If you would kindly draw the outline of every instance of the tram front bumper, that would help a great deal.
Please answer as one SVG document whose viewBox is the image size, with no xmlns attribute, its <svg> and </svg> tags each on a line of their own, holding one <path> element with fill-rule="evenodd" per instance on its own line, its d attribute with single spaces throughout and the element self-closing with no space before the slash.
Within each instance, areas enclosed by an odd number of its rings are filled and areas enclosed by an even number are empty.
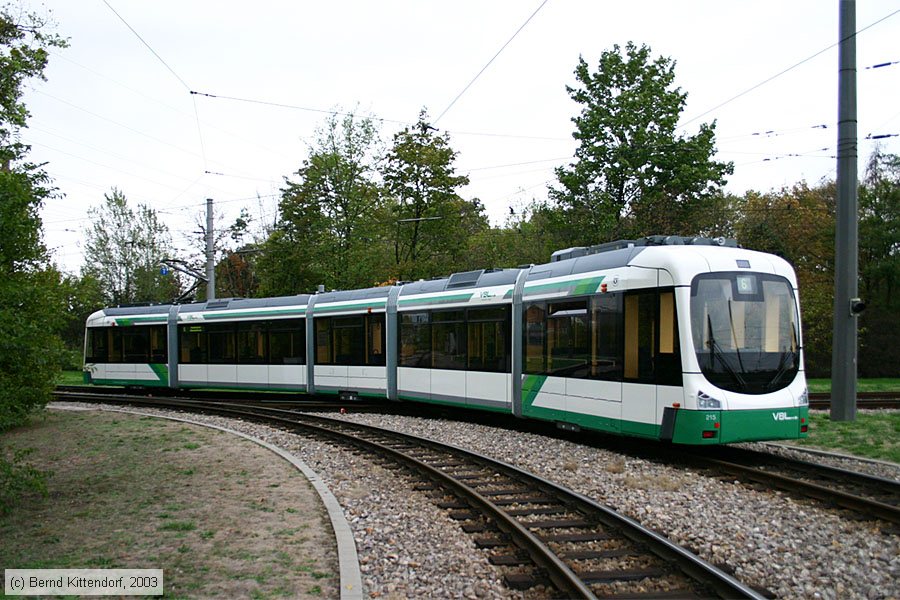
<svg viewBox="0 0 900 600">
<path fill-rule="evenodd" d="M 679 410 L 675 411 L 672 442 L 683 444 L 718 444 L 753 441 L 806 438 L 808 434 L 808 406 L 800 407 L 780 407 L 768 409 L 738 410 Z"/>
</svg>

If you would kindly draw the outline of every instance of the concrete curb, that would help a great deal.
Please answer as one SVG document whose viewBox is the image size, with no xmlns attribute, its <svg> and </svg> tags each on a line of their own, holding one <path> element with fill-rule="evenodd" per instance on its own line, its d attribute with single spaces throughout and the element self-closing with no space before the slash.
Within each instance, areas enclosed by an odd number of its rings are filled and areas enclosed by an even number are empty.
<svg viewBox="0 0 900 600">
<path fill-rule="evenodd" d="M 341 600 L 359 600 L 363 599 L 361 575 L 354 537 L 340 505 L 319 475 L 301 460 L 282 449 L 262 440 L 232 429 L 184 418 L 165 416 L 134 410 L 103 408 L 85 408 L 54 405 L 47 408 L 58 410 L 84 411 L 97 410 L 108 412 L 117 412 L 166 419 L 214 429 L 242 437 L 259 445 L 277 454 L 303 473 L 313 486 L 320 497 L 328 513 L 336 538 L 339 561 Z"/>
</svg>

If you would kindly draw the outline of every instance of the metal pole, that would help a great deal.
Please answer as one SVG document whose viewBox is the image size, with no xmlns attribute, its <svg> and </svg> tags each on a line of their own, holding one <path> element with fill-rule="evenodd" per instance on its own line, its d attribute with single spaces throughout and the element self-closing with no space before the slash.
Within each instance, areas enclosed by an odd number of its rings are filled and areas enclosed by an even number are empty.
<svg viewBox="0 0 900 600">
<path fill-rule="evenodd" d="M 856 415 L 857 362 L 857 328 L 856 317 L 851 310 L 851 299 L 856 298 L 858 290 L 858 246 L 857 171 L 858 149 L 857 145 L 856 30 L 855 0 L 840 0 L 839 21 L 840 42 L 839 51 L 838 137 L 837 158 L 837 207 L 836 214 L 834 318 L 833 334 L 832 365 L 831 419 L 835 421 L 853 421 Z"/>
<path fill-rule="evenodd" d="M 213 205 L 213 199 L 209 198 L 206 200 L 207 206 L 206 233 L 206 264 L 207 286 L 207 301 L 216 299 L 215 285 L 214 241 L 214 228 Z"/>
</svg>

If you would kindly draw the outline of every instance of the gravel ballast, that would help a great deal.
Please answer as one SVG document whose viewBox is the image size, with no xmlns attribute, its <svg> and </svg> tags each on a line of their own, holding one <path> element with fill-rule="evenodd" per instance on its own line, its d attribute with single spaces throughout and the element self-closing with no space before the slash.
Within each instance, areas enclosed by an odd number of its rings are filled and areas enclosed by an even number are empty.
<svg viewBox="0 0 900 600">
<path fill-rule="evenodd" d="M 764 588 L 783 598 L 900 598 L 900 536 L 884 522 L 855 520 L 846 512 L 824 508 L 814 501 L 798 500 L 777 491 L 762 491 L 740 484 L 553 438 L 466 423 L 390 415 L 346 414 L 343 419 L 423 436 L 492 456 L 583 493 L 635 519 L 729 571 L 746 584 Z M 429 597 L 514 598 L 527 596 L 504 588 L 499 573 L 445 512 L 435 507 L 423 493 L 414 491 L 400 472 L 384 469 L 360 454 L 336 450 L 334 446 L 263 426 L 219 417 L 196 415 L 191 419 L 228 427 L 253 435 L 293 453 L 320 474 L 343 507 L 356 539 L 366 595 L 373 597 Z M 868 472 L 900 480 L 900 465 L 864 463 Z M 145 414 L 184 414 L 161 410 L 139 409 Z M 863 469 L 840 459 L 844 468 Z M 806 460 L 821 460 L 804 452 Z"/>
</svg>

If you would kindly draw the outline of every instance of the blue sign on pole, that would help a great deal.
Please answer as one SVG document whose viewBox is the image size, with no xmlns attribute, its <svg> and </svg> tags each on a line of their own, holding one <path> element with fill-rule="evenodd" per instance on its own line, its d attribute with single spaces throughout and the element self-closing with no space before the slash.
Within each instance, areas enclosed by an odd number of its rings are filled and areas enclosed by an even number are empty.
<svg viewBox="0 0 900 600">
<path fill-rule="evenodd" d="M 162 268 L 161 266 L 160 273 L 161 275 L 165 276 L 169 274 L 169 270 L 168 267 L 164 266 Z"/>
</svg>

